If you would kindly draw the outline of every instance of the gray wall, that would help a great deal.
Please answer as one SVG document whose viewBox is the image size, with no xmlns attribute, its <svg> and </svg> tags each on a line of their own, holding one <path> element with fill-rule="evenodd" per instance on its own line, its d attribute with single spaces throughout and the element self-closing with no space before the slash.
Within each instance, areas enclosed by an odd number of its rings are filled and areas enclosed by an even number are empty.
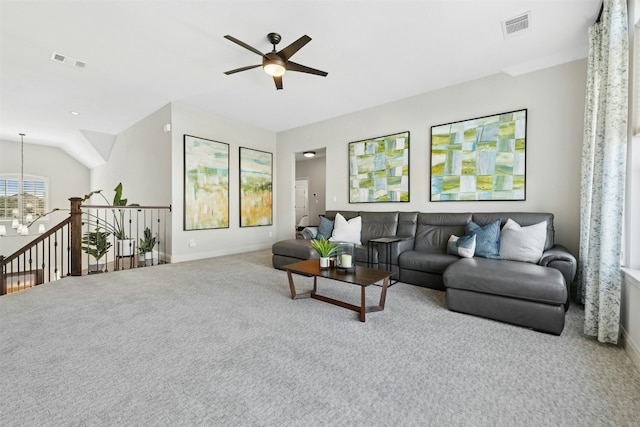
<svg viewBox="0 0 640 427">
<path fill-rule="evenodd" d="M 514 77 L 503 74 L 495 75 L 302 127 L 279 133 L 277 150 L 278 188 L 276 211 L 278 239 L 287 238 L 295 222 L 292 190 L 294 177 L 294 153 L 326 145 L 327 165 L 331 165 L 326 178 L 326 208 L 357 210 L 404 210 L 454 212 L 471 211 L 546 211 L 556 214 L 556 241 L 568 246 L 577 256 L 579 233 L 579 182 L 586 73 L 586 60 L 581 60 Z M 431 126 L 514 110 L 528 108 L 527 139 L 527 201 L 514 202 L 429 202 L 430 162 L 430 130 Z M 348 142 L 395 133 L 410 130 L 410 203 L 348 204 Z"/>
<path fill-rule="evenodd" d="M 92 188 L 105 189 L 108 199 L 113 195 L 112 190 L 119 181 L 123 183 L 124 195 L 131 202 L 147 205 L 172 205 L 172 211 L 167 239 L 169 261 L 175 262 L 249 251 L 269 247 L 274 237 L 273 226 L 239 228 L 239 146 L 275 153 L 275 133 L 264 130 L 177 103 L 171 103 L 145 118 L 117 136 L 110 156 L 106 164 L 92 170 Z M 183 204 L 184 168 L 183 134 L 229 143 L 230 149 L 229 229 L 183 231 Z M 171 131 L 167 132 L 164 128 L 166 124 L 171 124 Z"/>
<path fill-rule="evenodd" d="M 129 203 L 137 203 L 143 205 L 161 205 L 165 206 L 171 204 L 171 194 L 169 190 L 171 186 L 171 135 L 163 130 L 164 125 L 171 122 L 171 109 L 169 104 L 162 108 L 117 135 L 108 159 L 105 164 L 94 168 L 91 172 L 91 186 L 93 190 L 102 190 L 107 199 L 111 201 L 113 197 L 113 189 L 121 181 L 123 185 L 123 197 L 127 198 Z M 98 198 L 93 201 L 98 204 L 104 204 L 104 199 Z"/>
<path fill-rule="evenodd" d="M 239 147 L 244 147 L 274 153 L 274 167 L 276 159 L 275 151 L 276 145 L 275 133 L 250 126 L 240 122 L 215 115 L 177 103 L 173 103 L 171 114 L 172 125 L 171 146 L 171 183 L 170 187 L 173 209 L 173 222 L 172 231 L 173 239 L 171 260 L 174 262 L 243 252 L 270 247 L 275 237 L 274 226 L 244 227 L 240 229 L 239 208 Z M 223 229 L 183 231 L 183 189 L 184 185 L 183 170 L 183 134 L 229 143 L 230 160 L 229 165 L 229 228 Z M 278 192 L 278 171 L 274 168 L 274 202 Z M 191 241 L 195 243 L 194 247 L 188 246 Z M 274 222 L 277 217 L 274 210 Z"/>
<path fill-rule="evenodd" d="M 89 181 L 90 173 L 89 169 L 57 147 L 24 143 L 24 174 L 49 178 L 49 203 L 47 209 L 51 210 L 57 208 L 66 210 L 54 213 L 40 221 L 48 228 L 68 216 L 69 198 L 73 196 L 81 197 L 90 191 Z M 20 174 L 20 143 L 0 141 L 0 173 Z M 30 229 L 31 236 L 23 237 L 6 237 L 0 238 L 0 254 L 9 255 L 23 246 L 33 239 L 33 233 L 37 232 L 38 227 L 34 224 Z M 10 230 L 11 222 L 2 222 Z"/>
</svg>

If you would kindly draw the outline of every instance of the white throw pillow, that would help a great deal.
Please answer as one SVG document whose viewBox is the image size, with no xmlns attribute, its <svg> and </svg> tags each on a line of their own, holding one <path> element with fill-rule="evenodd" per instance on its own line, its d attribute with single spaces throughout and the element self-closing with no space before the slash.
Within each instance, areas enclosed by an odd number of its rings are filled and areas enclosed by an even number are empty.
<svg viewBox="0 0 640 427">
<path fill-rule="evenodd" d="M 357 244 L 361 244 L 361 218 L 360 216 L 353 218 L 348 221 L 339 213 L 337 213 L 335 218 L 332 236 L 329 240 L 332 241 L 348 242 Z"/>
<path fill-rule="evenodd" d="M 476 235 L 467 235 L 460 237 L 455 235 L 451 235 L 448 241 L 447 250 L 448 254 L 456 255 L 460 257 L 468 258 L 472 258 L 474 256 L 476 245 Z"/>
<path fill-rule="evenodd" d="M 543 253 L 545 245 L 547 233 L 547 220 L 533 225 L 523 227 L 509 218 L 502 229 L 500 239 L 500 258 L 502 259 L 538 263 Z"/>
</svg>

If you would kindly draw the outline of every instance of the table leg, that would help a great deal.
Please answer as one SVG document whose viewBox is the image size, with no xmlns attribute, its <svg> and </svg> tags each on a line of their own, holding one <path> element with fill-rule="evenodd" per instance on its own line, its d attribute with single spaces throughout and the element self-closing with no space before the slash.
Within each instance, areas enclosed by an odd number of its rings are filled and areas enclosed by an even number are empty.
<svg viewBox="0 0 640 427">
<path fill-rule="evenodd" d="M 380 297 L 379 305 L 382 310 L 384 309 L 385 302 L 386 298 L 386 294 L 390 279 L 388 277 L 383 280 L 383 284 Z"/>
<path fill-rule="evenodd" d="M 312 294 L 309 292 L 301 294 L 297 294 L 296 291 L 291 271 L 287 271 L 287 273 L 290 289 L 292 299 L 294 299 L 309 298 Z M 315 293 L 316 289 L 316 277 L 314 277 L 314 288 L 313 293 Z"/>
<path fill-rule="evenodd" d="M 360 308 L 359 319 L 361 322 L 365 322 L 365 315 L 366 311 L 365 300 L 365 286 L 361 286 L 361 301 Z"/>
</svg>

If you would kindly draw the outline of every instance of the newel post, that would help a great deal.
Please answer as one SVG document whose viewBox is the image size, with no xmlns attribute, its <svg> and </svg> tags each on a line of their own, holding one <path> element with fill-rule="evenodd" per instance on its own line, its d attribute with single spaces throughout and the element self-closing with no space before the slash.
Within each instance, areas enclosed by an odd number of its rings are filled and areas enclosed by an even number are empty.
<svg viewBox="0 0 640 427">
<path fill-rule="evenodd" d="M 5 295 L 7 291 L 6 286 L 5 271 L 5 267 L 3 263 L 1 262 L 4 260 L 4 256 L 0 254 L 0 295 Z"/>
<path fill-rule="evenodd" d="M 70 257 L 71 261 L 71 267 L 70 276 L 82 276 L 82 215 L 81 204 L 84 199 L 77 197 L 69 198 L 70 202 L 70 211 L 71 253 Z"/>
</svg>

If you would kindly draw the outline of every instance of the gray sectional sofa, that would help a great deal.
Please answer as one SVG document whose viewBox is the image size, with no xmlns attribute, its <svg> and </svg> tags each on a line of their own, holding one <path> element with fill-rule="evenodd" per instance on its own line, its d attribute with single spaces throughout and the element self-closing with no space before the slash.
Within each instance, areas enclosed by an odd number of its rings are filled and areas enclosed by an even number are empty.
<svg viewBox="0 0 640 427">
<path fill-rule="evenodd" d="M 559 335 L 564 328 L 565 312 L 569 306 L 569 288 L 576 275 L 576 259 L 566 248 L 554 242 L 554 216 L 550 213 L 504 212 L 480 213 L 456 213 L 327 211 L 324 217 L 333 221 L 338 212 L 346 219 L 361 217 L 361 245 L 356 246 L 355 263 L 393 271 L 400 282 L 446 291 L 446 302 L 450 310 L 489 318 Z M 499 219 L 501 229 L 509 218 L 524 227 L 547 221 L 546 239 L 542 256 L 537 263 L 480 257 L 464 258 L 448 253 L 447 245 L 451 235 L 464 236 L 471 221 L 479 225 L 489 224 Z M 309 244 L 309 240 L 315 237 L 317 229 L 308 228 L 298 232 L 296 238 L 273 243 L 272 260 L 275 269 L 300 260 L 319 257 Z M 370 240 L 381 237 L 397 237 L 398 241 L 385 245 L 369 244 Z"/>
</svg>

